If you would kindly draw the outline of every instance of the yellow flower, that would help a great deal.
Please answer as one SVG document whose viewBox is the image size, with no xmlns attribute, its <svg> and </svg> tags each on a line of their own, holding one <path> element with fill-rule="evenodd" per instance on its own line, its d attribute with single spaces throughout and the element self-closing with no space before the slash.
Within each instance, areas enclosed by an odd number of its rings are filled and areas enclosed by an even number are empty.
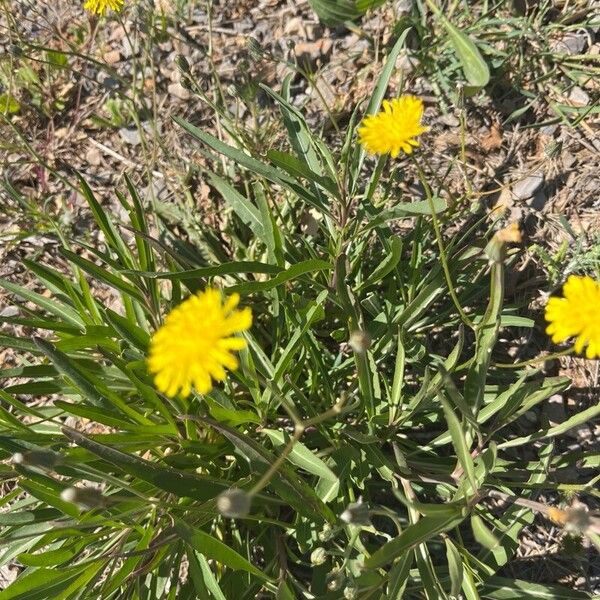
<svg viewBox="0 0 600 600">
<path fill-rule="evenodd" d="M 423 101 L 415 96 L 405 95 L 391 101 L 383 100 L 383 110 L 377 114 L 365 117 L 358 131 L 359 140 L 367 152 L 380 155 L 389 153 L 393 158 L 397 157 L 401 150 L 407 154 L 411 154 L 414 147 L 419 147 L 419 142 L 416 138 L 430 128 L 421 125 L 424 109 Z"/>
<path fill-rule="evenodd" d="M 158 389 L 170 397 L 180 394 L 186 398 L 194 387 L 200 394 L 207 394 L 212 388 L 212 380 L 223 381 L 227 375 L 225 369 L 234 370 L 238 367 L 238 361 L 231 351 L 244 349 L 247 345 L 245 339 L 232 335 L 249 329 L 252 323 L 252 314 L 250 308 L 236 310 L 239 300 L 239 294 L 233 294 L 224 300 L 219 290 L 209 288 L 185 300 L 168 314 L 163 324 L 154 334 L 151 340 L 148 359 L 149 371 L 155 375 L 154 381 Z"/>
<path fill-rule="evenodd" d="M 545 311 L 545 317 L 549 324 L 546 331 L 552 338 L 553 342 L 560 343 L 572 337 L 576 338 L 574 348 L 577 353 L 581 353 L 587 345 L 586 356 L 591 359 L 600 356 L 600 283 L 588 276 L 580 276 L 570 275 L 563 287 L 563 297 L 554 297 L 549 299 Z"/>
<path fill-rule="evenodd" d="M 89 11 L 95 13 L 102 15 L 109 9 L 119 12 L 124 4 L 124 0 L 87 0 L 84 4 L 84 8 Z"/>
</svg>

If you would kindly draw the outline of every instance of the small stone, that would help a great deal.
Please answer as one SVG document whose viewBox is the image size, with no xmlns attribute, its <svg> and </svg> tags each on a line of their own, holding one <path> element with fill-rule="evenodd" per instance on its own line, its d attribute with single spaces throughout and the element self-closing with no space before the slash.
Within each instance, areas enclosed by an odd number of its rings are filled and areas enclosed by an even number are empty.
<svg viewBox="0 0 600 600">
<path fill-rule="evenodd" d="M 542 211 L 546 203 L 547 198 L 545 193 L 543 189 L 538 189 L 533 196 L 528 202 L 531 208 L 537 211 Z"/>
<path fill-rule="evenodd" d="M 98 149 L 94 147 L 89 149 L 86 154 L 86 160 L 90 165 L 94 166 L 98 166 L 102 164 L 102 157 L 101 153 Z"/>
<path fill-rule="evenodd" d="M 513 194 L 520 200 L 525 200 L 532 197 L 535 193 L 544 183 L 544 176 L 541 171 L 533 174 L 517 182 L 512 189 Z"/>
<path fill-rule="evenodd" d="M 124 142 L 130 145 L 135 146 L 139 145 L 141 142 L 141 138 L 139 133 L 137 129 L 121 128 L 119 131 L 119 133 Z"/>
<path fill-rule="evenodd" d="M 554 51 L 570 55 L 575 55 L 583 53 L 588 43 L 588 37 L 587 33 L 582 31 L 583 32 L 573 32 L 566 35 L 555 43 L 552 47 Z"/>
<path fill-rule="evenodd" d="M 410 13 L 412 11 L 414 0 L 397 0 L 395 4 L 396 13 L 401 16 L 401 15 Z"/>
<path fill-rule="evenodd" d="M 562 164 L 565 169 L 569 169 L 574 166 L 577 161 L 577 157 L 571 153 L 567 151 L 564 151 L 561 156 L 562 160 Z"/>
<path fill-rule="evenodd" d="M 571 103 L 576 106 L 587 106 L 590 102 L 590 98 L 588 94 L 583 89 L 578 86 L 574 86 L 571 90 L 568 97 Z"/>
<path fill-rule="evenodd" d="M 407 74 L 412 72 L 418 66 L 419 62 L 417 58 L 410 52 L 404 51 L 399 56 L 396 62 L 396 68 L 402 71 Z"/>
<path fill-rule="evenodd" d="M 296 44 L 294 50 L 299 64 L 307 68 L 314 68 L 319 60 L 328 56 L 331 51 L 333 44 L 332 40 L 328 38 L 322 38 L 313 42 L 303 42 Z"/>
<path fill-rule="evenodd" d="M 173 83 L 169 84 L 168 89 L 169 94 L 181 100 L 188 100 L 191 96 L 190 92 L 179 83 Z"/>
<path fill-rule="evenodd" d="M 543 135 L 549 136 L 553 136 L 555 132 L 556 132 L 558 128 L 558 124 L 550 124 L 552 125 L 547 125 L 541 128 L 540 131 Z"/>
<path fill-rule="evenodd" d="M 122 44 L 122 54 L 124 58 L 130 58 L 138 54 L 140 50 L 139 48 L 139 44 L 137 41 L 133 41 L 128 37 L 124 37 Z"/>
<path fill-rule="evenodd" d="M 18 307 L 16 306 L 8 306 L 6 307 L 0 311 L 0 317 L 8 317 L 6 318 L 14 317 L 18 316 L 20 311 Z"/>
<path fill-rule="evenodd" d="M 106 64 L 112 65 L 117 63 L 121 61 L 121 54 L 119 50 L 118 51 L 117 49 L 106 52 L 103 57 Z"/>
<path fill-rule="evenodd" d="M 460 124 L 458 117 L 451 113 L 442 114 L 438 119 L 439 122 L 449 127 L 458 127 Z"/>
</svg>

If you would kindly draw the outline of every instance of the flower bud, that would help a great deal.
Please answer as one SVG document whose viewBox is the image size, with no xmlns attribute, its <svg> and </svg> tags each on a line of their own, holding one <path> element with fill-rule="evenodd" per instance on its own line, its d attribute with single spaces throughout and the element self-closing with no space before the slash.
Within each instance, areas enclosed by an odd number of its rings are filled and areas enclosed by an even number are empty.
<svg viewBox="0 0 600 600">
<path fill-rule="evenodd" d="M 70 487 L 63 490 L 60 495 L 62 500 L 78 505 L 80 508 L 89 509 L 98 508 L 106 505 L 106 500 L 99 489 L 91 487 Z"/>
<path fill-rule="evenodd" d="M 514 222 L 506 227 L 496 232 L 486 247 L 485 251 L 491 263 L 500 263 L 504 261 L 506 254 L 506 243 L 520 243 L 522 240 L 522 235 L 518 223 Z"/>
<path fill-rule="evenodd" d="M 327 575 L 327 589 L 332 592 L 341 589 L 345 579 L 344 573 L 336 569 L 332 571 Z"/>
<path fill-rule="evenodd" d="M 61 458 L 60 455 L 52 451 L 42 450 L 35 450 L 22 453 L 20 451 L 12 455 L 12 463 L 19 465 L 38 467 L 50 470 L 54 468 L 59 463 Z"/>
<path fill-rule="evenodd" d="M 350 503 L 340 516 L 341 520 L 348 524 L 357 525 L 363 525 L 367 526 L 371 524 L 369 507 L 364 503 L 360 497 L 356 503 Z"/>
<path fill-rule="evenodd" d="M 244 518 L 249 514 L 251 505 L 251 498 L 249 494 L 243 490 L 238 488 L 232 488 L 220 494 L 217 498 L 217 508 L 223 516 L 233 518 Z"/>
<path fill-rule="evenodd" d="M 247 47 L 250 54 L 256 61 L 260 59 L 267 53 L 264 49 L 260 44 L 254 37 L 250 37 L 247 42 Z"/>
<path fill-rule="evenodd" d="M 191 71 L 189 63 L 186 57 L 180 54 L 175 57 L 175 64 L 182 74 L 189 75 Z"/>
<path fill-rule="evenodd" d="M 363 354 L 371 347 L 372 339 L 368 332 L 360 330 L 356 330 L 351 333 L 349 340 L 349 344 L 353 351 L 358 354 Z"/>
<path fill-rule="evenodd" d="M 311 553 L 310 560 L 312 565 L 317 566 L 322 565 L 327 559 L 327 554 L 324 548 L 318 547 Z"/>
<path fill-rule="evenodd" d="M 331 539 L 333 535 L 333 531 L 331 526 L 329 523 L 325 523 L 322 530 L 318 533 L 317 537 L 318 537 L 319 541 L 324 542 L 325 542 Z"/>
</svg>

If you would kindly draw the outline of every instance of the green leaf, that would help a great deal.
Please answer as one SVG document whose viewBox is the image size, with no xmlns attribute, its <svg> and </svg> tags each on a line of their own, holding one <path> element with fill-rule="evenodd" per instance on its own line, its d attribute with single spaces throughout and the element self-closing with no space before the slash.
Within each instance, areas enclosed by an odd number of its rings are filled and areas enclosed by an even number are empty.
<svg viewBox="0 0 600 600">
<path fill-rule="evenodd" d="M 483 546 L 489 549 L 493 549 L 501 545 L 498 539 L 486 525 L 482 518 L 478 515 L 475 514 L 471 516 L 471 525 L 475 540 Z"/>
<path fill-rule="evenodd" d="M 266 281 L 251 282 L 234 285 L 228 288 L 229 293 L 238 292 L 242 294 L 247 294 L 260 291 L 264 292 L 275 288 L 289 281 L 306 274 L 324 270 L 331 270 L 332 265 L 325 261 L 317 259 L 310 259 L 305 261 L 295 264 L 271 279 Z"/>
<path fill-rule="evenodd" d="M 19 112 L 21 107 L 20 103 L 11 95 L 6 93 L 0 95 L 0 113 L 5 114 L 15 114 Z"/>
<path fill-rule="evenodd" d="M 281 498 L 288 502 L 297 512 L 312 519 L 325 520 L 331 523 L 335 521 L 334 514 L 315 493 L 314 489 L 310 486 L 296 473 L 287 465 L 283 464 L 269 484 Z M 255 468 L 261 469 L 260 474 L 275 462 L 276 457 L 257 442 L 250 437 L 234 429 L 208 418 L 204 417 L 197 419 L 205 422 L 226 437 L 242 455 L 252 462 Z"/>
<path fill-rule="evenodd" d="M 438 397 L 442 405 L 451 437 L 460 465 L 467 476 L 470 484 L 472 493 L 477 492 L 477 483 L 474 464 L 467 442 L 463 427 L 461 423 L 448 401 L 440 394 Z"/>
<path fill-rule="evenodd" d="M 277 166 L 283 169 L 292 176 L 296 178 L 304 178 L 320 186 L 334 196 L 339 196 L 339 192 L 337 186 L 333 180 L 313 172 L 309 166 L 291 154 L 282 151 L 274 150 L 269 150 L 267 154 L 268 158 Z"/>
<path fill-rule="evenodd" d="M 330 215 L 328 208 L 295 179 L 284 172 L 258 161 L 245 152 L 227 144 L 215 137 L 199 129 L 182 118 L 175 116 L 174 121 L 194 137 L 217 152 L 226 156 L 239 165 L 248 169 L 254 173 L 286 188 L 311 205 Z"/>
<path fill-rule="evenodd" d="M 73 567 L 68 567 L 59 569 L 51 568 L 42 568 L 23 574 L 5 590 L 0 592 L 0 600 L 47 600 L 54 598 L 72 582 L 87 566 L 86 564 Z"/>
<path fill-rule="evenodd" d="M 230 207 L 245 224 L 248 225 L 254 234 L 258 239 L 262 239 L 265 234 L 259 211 L 247 198 L 243 196 L 225 180 L 213 173 L 208 173 L 208 180 L 217 190 Z"/>
<path fill-rule="evenodd" d="M 227 480 L 219 481 L 198 475 L 180 471 L 169 467 L 159 465 L 100 443 L 74 430 L 64 428 L 63 432 L 65 436 L 75 443 L 117 467 L 121 471 L 127 473 L 151 484 L 160 489 L 173 493 L 179 497 L 192 498 L 204 502 L 213 498 L 229 487 Z"/>
<path fill-rule="evenodd" d="M 301 442 L 297 442 L 287 458 L 298 467 L 321 478 L 324 484 L 317 484 L 317 493 L 322 492 L 319 496 L 323 502 L 328 502 L 336 498 L 339 488 L 339 479 L 323 460 L 318 457 Z M 268 435 L 274 445 L 278 448 L 284 447 L 289 441 L 289 436 L 282 431 L 267 429 L 263 429 L 262 432 Z"/>
<path fill-rule="evenodd" d="M 1 278 L 0 279 L 0 286 L 25 300 L 33 303 L 49 313 L 54 315 L 60 319 L 65 321 L 81 330 L 84 324 L 77 312 L 64 304 L 49 299 L 44 296 Z"/>
<path fill-rule="evenodd" d="M 275 265 L 253 261 L 235 261 L 216 266 L 206 267 L 182 271 L 158 272 L 124 271 L 126 273 L 130 273 L 147 278 L 154 279 L 184 280 L 191 279 L 202 279 L 211 277 L 228 275 L 233 274 L 259 273 L 274 274 L 280 273 L 283 269 Z"/>
<path fill-rule="evenodd" d="M 560 586 L 539 584 L 517 579 L 507 579 L 495 576 L 486 580 L 481 591 L 482 597 L 491 600 L 513 600 L 518 597 L 521 600 L 581 600 L 590 599 L 593 597 L 588 593 L 583 591 L 579 591 Z"/>
<path fill-rule="evenodd" d="M 448 568 L 451 584 L 450 595 L 456 597 L 459 595 L 463 582 L 463 565 L 462 558 L 456 547 L 449 538 L 445 538 L 446 553 L 446 557 L 448 564 Z"/>
<path fill-rule="evenodd" d="M 420 519 L 417 523 L 410 525 L 397 537 L 386 543 L 373 554 L 365 560 L 365 566 L 369 568 L 380 568 L 391 562 L 407 551 L 412 549 L 419 544 L 423 543 L 436 536 L 457 526 L 464 519 L 461 510 L 457 509 L 449 515 L 431 517 L 427 516 Z"/>
<path fill-rule="evenodd" d="M 440 12 L 436 10 L 436 15 L 440 20 L 447 32 L 451 43 L 460 62 L 466 79 L 469 84 L 477 88 L 485 87 L 488 83 L 490 78 L 490 73 L 487 64 L 481 55 L 474 41 L 466 34 L 457 28 Z"/>
<path fill-rule="evenodd" d="M 207 558 L 215 561 L 235 571 L 240 570 L 247 572 L 265 581 L 273 581 L 269 577 L 230 547 L 207 533 L 199 529 L 191 527 L 181 520 L 176 520 L 175 531 L 193 548 Z"/>
</svg>

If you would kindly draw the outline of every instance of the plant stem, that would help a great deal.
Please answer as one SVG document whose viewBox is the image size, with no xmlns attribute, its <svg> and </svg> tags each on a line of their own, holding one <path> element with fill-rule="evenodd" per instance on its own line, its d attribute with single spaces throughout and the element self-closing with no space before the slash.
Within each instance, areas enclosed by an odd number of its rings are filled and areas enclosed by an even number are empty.
<svg viewBox="0 0 600 600">
<path fill-rule="evenodd" d="M 420 180 L 424 187 L 427 200 L 430 208 L 435 235 L 440 254 L 440 259 L 450 295 L 462 321 L 471 329 L 475 330 L 475 325 L 466 314 L 460 303 L 453 284 L 448 264 L 446 253 L 438 219 L 436 213 L 431 190 L 426 180 L 425 175 L 415 159 L 411 156 L 418 171 Z"/>
</svg>

